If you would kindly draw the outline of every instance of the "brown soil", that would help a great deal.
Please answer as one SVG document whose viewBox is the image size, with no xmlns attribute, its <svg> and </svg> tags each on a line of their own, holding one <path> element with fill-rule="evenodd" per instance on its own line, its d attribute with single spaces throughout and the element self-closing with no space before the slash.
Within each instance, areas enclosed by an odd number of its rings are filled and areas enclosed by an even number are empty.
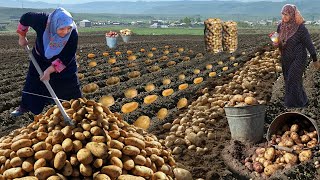
<svg viewBox="0 0 320 180">
<path fill-rule="evenodd" d="M 185 97 L 190 101 L 195 100 L 198 96 L 202 95 L 201 90 L 206 87 L 212 90 L 215 86 L 227 83 L 231 80 L 226 74 L 236 71 L 257 52 L 262 52 L 269 49 L 267 45 L 268 39 L 267 35 L 239 35 L 239 50 L 232 55 L 236 57 L 235 61 L 229 61 L 230 53 L 221 53 L 216 55 L 205 53 L 203 36 L 134 36 L 129 44 L 120 43 L 116 49 L 109 49 L 105 44 L 105 39 L 102 33 L 81 34 L 79 40 L 79 46 L 77 54 L 81 57 L 78 61 L 80 65 L 79 73 L 83 73 L 85 78 L 81 80 L 82 85 L 94 82 L 100 86 L 95 93 L 85 94 L 86 98 L 98 101 L 101 96 L 111 94 L 116 99 L 116 104 L 111 107 L 111 111 L 119 111 L 122 104 L 132 101 L 143 102 L 143 97 L 152 94 L 159 95 L 158 101 L 150 105 L 143 105 L 135 112 L 123 116 L 126 121 L 132 122 L 141 115 L 147 115 L 152 118 L 152 126 L 149 130 L 160 138 L 164 138 L 166 132 L 161 128 L 161 124 L 172 121 L 181 113 L 176 109 L 176 104 L 180 98 Z M 215 130 L 216 136 L 215 140 L 210 140 L 207 146 L 210 150 L 206 155 L 198 156 L 192 152 L 186 151 L 176 158 L 178 165 L 187 169 L 192 173 L 194 178 L 213 179 L 248 179 L 250 175 L 243 167 L 241 162 L 250 148 L 237 142 L 230 141 L 230 133 L 226 119 L 221 117 L 211 128 Z M 13 130 L 33 121 L 33 115 L 29 113 L 17 118 L 10 117 L 10 113 L 18 106 L 21 99 L 21 91 L 25 81 L 25 77 L 29 62 L 26 53 L 17 45 L 17 36 L 0 35 L 0 70 L 1 74 L 0 89 L 0 136 L 4 136 Z M 319 122 L 320 83 L 320 73 L 309 70 L 305 76 L 306 89 L 310 98 L 310 106 L 301 111 Z M 275 116 L 286 111 L 281 104 L 283 95 L 283 83 L 281 79 L 275 83 L 273 90 L 269 92 L 271 99 L 267 109 L 266 128 Z M 137 52 L 143 47 L 148 53 L 154 46 L 158 50 L 154 52 L 153 65 L 161 66 L 161 71 L 152 73 L 148 71 L 148 66 L 143 63 L 148 58 L 142 53 L 137 53 L 138 58 L 135 62 L 138 66 L 128 67 L 125 51 L 130 50 Z M 315 171 L 308 165 L 297 166 L 297 167 L 285 176 L 295 179 L 306 177 L 317 177 Z M 161 92 L 165 89 L 171 88 L 176 89 L 182 83 L 189 83 L 189 90 L 177 91 L 169 97 L 162 97 Z M 165 45 L 169 45 L 171 53 L 167 56 L 178 64 L 172 67 L 167 67 L 167 61 L 159 61 Z M 122 55 L 117 58 L 117 62 L 112 65 L 105 63 L 108 59 L 101 54 L 106 51 L 113 55 L 117 51 L 121 51 Z M 169 116 L 164 121 L 159 121 L 155 116 L 158 110 L 165 107 L 170 111 Z M 130 87 L 136 88 L 140 94 L 133 99 L 125 98 L 123 92 Z M 90 60 L 86 57 L 89 52 L 98 55 L 94 60 L 99 64 L 95 67 L 90 69 L 87 65 Z M 121 81 L 118 85 L 109 86 L 104 82 L 111 76 L 118 76 Z M 213 70 L 219 75 L 213 79 L 208 77 L 209 70 L 204 69 L 207 64 L 213 64 Z M 156 90 L 150 93 L 144 91 L 145 84 L 150 82 L 156 84 Z M 133 79 L 127 78 L 127 73 L 135 70 L 141 71 L 141 76 Z M 204 82 L 199 85 L 193 85 L 193 79 L 200 76 L 204 78 Z M 179 58 L 174 58 L 173 54 L 182 46 L 185 50 Z M 162 80 L 165 76 L 171 78 L 171 85 L 162 85 Z M 177 77 L 181 72 L 186 75 L 185 81 L 179 81 Z M 222 73 L 221 68 L 227 65 L 231 68 L 227 71 Z M 120 72 L 111 72 L 112 67 L 120 67 Z M 201 70 L 200 74 L 194 75 L 192 71 L 197 68 Z M 186 62 L 181 59 L 185 56 L 189 56 L 191 60 Z M 94 75 L 93 73 L 97 69 L 103 72 L 99 75 Z M 197 53 L 203 53 L 204 58 L 196 58 Z M 216 63 L 220 59 L 225 63 L 223 66 Z M 318 46 L 319 40 L 318 36 L 313 36 Z M 238 67 L 230 66 L 236 62 L 240 63 Z M 305 176 L 297 173 L 307 171 Z M 225 157 L 227 151 L 231 156 Z M 190 49 L 193 53 L 187 53 Z M 246 55 L 240 54 L 246 51 Z M 32 43 L 34 38 L 30 37 Z"/>
</svg>

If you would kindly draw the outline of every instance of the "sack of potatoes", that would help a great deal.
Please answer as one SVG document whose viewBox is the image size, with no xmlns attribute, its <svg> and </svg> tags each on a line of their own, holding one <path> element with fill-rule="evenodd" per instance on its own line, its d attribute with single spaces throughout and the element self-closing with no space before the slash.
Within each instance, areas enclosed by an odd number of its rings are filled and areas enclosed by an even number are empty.
<svg viewBox="0 0 320 180">
<path fill-rule="evenodd" d="M 208 19 L 204 21 L 205 28 L 204 33 L 205 42 L 206 50 L 209 52 L 218 53 L 223 51 L 222 40 L 222 31 L 223 29 L 221 20 L 217 18 L 208 18 Z"/>
</svg>

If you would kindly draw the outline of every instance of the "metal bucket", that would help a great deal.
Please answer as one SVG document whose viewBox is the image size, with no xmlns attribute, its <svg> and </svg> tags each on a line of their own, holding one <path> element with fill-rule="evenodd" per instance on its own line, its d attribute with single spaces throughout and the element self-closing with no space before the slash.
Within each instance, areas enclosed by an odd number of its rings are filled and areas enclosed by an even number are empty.
<svg viewBox="0 0 320 180">
<path fill-rule="evenodd" d="M 132 36 L 121 36 L 124 42 L 127 43 L 130 41 L 131 37 Z"/>
<path fill-rule="evenodd" d="M 312 119 L 303 114 L 296 112 L 288 112 L 281 114 L 274 119 L 271 123 L 267 131 L 267 135 L 266 137 L 268 141 L 270 141 L 273 134 L 276 134 L 276 132 L 289 122 L 296 119 L 300 119 L 299 120 L 308 122 L 309 125 L 314 127 L 317 132 L 318 138 L 318 142 L 319 144 L 320 137 L 319 133 L 319 129 L 316 122 Z"/>
<path fill-rule="evenodd" d="M 264 126 L 265 114 L 266 106 L 264 105 L 252 105 L 254 106 L 232 107 L 224 107 L 229 126 L 231 133 L 231 135 L 232 139 L 237 140 L 244 142 L 249 142 L 254 143 L 258 142 L 263 139 L 264 130 Z"/>
<path fill-rule="evenodd" d="M 106 41 L 109 48 L 115 48 L 117 45 L 117 38 L 115 37 L 106 37 Z"/>
</svg>

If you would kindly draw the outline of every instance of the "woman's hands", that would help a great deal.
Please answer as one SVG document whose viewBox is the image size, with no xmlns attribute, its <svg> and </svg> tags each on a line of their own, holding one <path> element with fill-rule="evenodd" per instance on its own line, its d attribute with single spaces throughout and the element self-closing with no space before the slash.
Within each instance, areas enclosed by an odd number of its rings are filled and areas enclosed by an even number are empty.
<svg viewBox="0 0 320 180">
<path fill-rule="evenodd" d="M 41 77 L 40 78 L 41 81 L 49 81 L 50 79 L 50 74 L 56 71 L 54 67 L 55 66 L 50 65 L 52 66 L 50 66 L 43 72 L 43 76 Z"/>
<path fill-rule="evenodd" d="M 19 45 L 23 47 L 24 47 L 28 45 L 28 41 L 26 37 L 27 36 L 23 36 L 19 34 Z"/>
</svg>

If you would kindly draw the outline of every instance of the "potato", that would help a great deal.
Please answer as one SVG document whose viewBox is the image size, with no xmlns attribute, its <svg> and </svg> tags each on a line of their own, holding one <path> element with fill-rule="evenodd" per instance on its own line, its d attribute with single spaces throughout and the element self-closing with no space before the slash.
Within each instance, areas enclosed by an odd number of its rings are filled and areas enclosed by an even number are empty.
<svg viewBox="0 0 320 180">
<path fill-rule="evenodd" d="M 262 164 L 259 162 L 253 162 L 253 168 L 256 172 L 260 173 L 263 172 L 264 168 Z"/>
<path fill-rule="evenodd" d="M 77 158 L 79 162 L 85 165 L 89 164 L 93 161 L 93 157 L 91 151 L 89 149 L 83 148 L 84 149 L 80 149 L 77 153 Z"/>
<path fill-rule="evenodd" d="M 27 177 L 16 178 L 13 180 L 38 180 L 38 178 L 34 176 L 25 176 Z M 3 180 L 1 178 L 1 174 L 0 176 L 0 180 Z"/>
<path fill-rule="evenodd" d="M 75 169 L 73 169 L 71 164 L 67 159 L 65 165 L 62 170 L 62 174 L 65 176 L 70 176 L 74 173 Z"/>
<path fill-rule="evenodd" d="M 301 141 L 302 143 L 306 143 L 310 141 L 310 137 L 307 135 L 302 135 L 301 137 Z"/>
<path fill-rule="evenodd" d="M 122 151 L 125 155 L 134 156 L 138 155 L 139 153 L 140 155 L 140 151 L 137 147 L 129 145 L 127 146 L 125 146 Z"/>
<path fill-rule="evenodd" d="M 30 157 L 34 155 L 34 151 L 33 149 L 29 147 L 24 147 L 26 148 L 22 148 L 17 151 L 17 155 L 21 158 L 25 158 Z"/>
<path fill-rule="evenodd" d="M 91 142 L 104 143 L 106 142 L 106 138 L 103 136 L 94 136 L 91 138 Z"/>
<path fill-rule="evenodd" d="M 123 175 L 119 176 L 117 180 L 145 180 L 145 178 L 131 175 Z"/>
<path fill-rule="evenodd" d="M 35 170 L 41 167 L 45 167 L 46 165 L 46 160 L 43 158 L 41 158 L 37 160 L 34 164 L 34 170 Z"/>
<path fill-rule="evenodd" d="M 31 147 L 32 143 L 33 142 L 29 139 L 21 139 L 11 144 L 11 150 L 16 151 L 17 151 L 22 148 L 27 147 Z"/>
<path fill-rule="evenodd" d="M 317 146 L 318 142 L 317 139 L 313 138 L 315 139 L 313 139 L 307 143 L 307 147 L 309 148 L 313 148 L 313 147 Z"/>
<path fill-rule="evenodd" d="M 117 179 L 122 173 L 122 169 L 120 167 L 113 165 L 107 165 L 109 166 L 105 166 L 101 168 L 101 173 L 108 175 L 111 179 Z"/>
<path fill-rule="evenodd" d="M 27 172 L 30 172 L 34 170 L 34 162 L 35 164 L 33 157 L 29 157 L 31 158 L 27 158 L 24 162 L 23 160 L 22 167 L 22 169 Z"/>
<path fill-rule="evenodd" d="M 33 145 L 32 147 L 35 152 L 42 150 L 46 150 L 46 143 L 42 141 L 40 142 L 39 142 Z"/>
<path fill-rule="evenodd" d="M 132 159 L 128 156 L 124 156 L 122 159 L 123 164 L 123 168 L 128 171 L 134 168 L 135 164 L 133 160 L 134 159 Z"/>
<path fill-rule="evenodd" d="M 73 150 L 74 152 L 78 152 L 79 150 L 83 148 L 82 142 L 78 140 L 74 140 L 73 143 Z"/>
<path fill-rule="evenodd" d="M 299 126 L 297 124 L 293 124 L 290 128 L 291 133 L 292 132 L 296 132 L 296 134 L 299 130 Z"/>
<path fill-rule="evenodd" d="M 129 145 L 134 146 L 140 149 L 140 150 L 144 149 L 146 145 L 145 146 L 145 142 L 140 139 L 133 137 L 128 137 L 127 139 L 126 137 L 124 141 L 125 145 Z"/>
<path fill-rule="evenodd" d="M 61 145 L 59 144 L 55 144 L 52 149 L 52 151 L 55 155 L 56 154 L 61 151 L 63 151 L 63 149 Z"/>
<path fill-rule="evenodd" d="M 287 164 L 292 164 L 293 165 L 297 163 L 298 159 L 299 158 L 295 155 L 290 153 L 285 153 L 283 156 L 284 159 Z"/>
<path fill-rule="evenodd" d="M 94 175 L 94 180 L 111 180 L 109 176 L 105 174 L 99 174 L 95 176 Z"/>
<path fill-rule="evenodd" d="M 50 176 L 47 180 L 61 180 L 61 178 L 60 177 L 56 175 L 54 175 Z"/>
<path fill-rule="evenodd" d="M 76 156 L 76 154 L 72 154 L 70 158 L 70 162 L 72 166 L 78 166 L 79 164 L 79 162 Z"/>
<path fill-rule="evenodd" d="M 267 166 L 264 170 L 265 175 L 269 176 L 273 174 L 276 170 L 280 169 L 282 167 L 278 164 L 275 164 Z"/>
<path fill-rule="evenodd" d="M 120 150 L 116 149 L 114 149 L 110 148 L 108 153 L 110 157 L 116 157 L 121 158 L 122 156 L 122 152 Z"/>
<path fill-rule="evenodd" d="M 132 171 L 133 174 L 138 176 L 147 177 L 151 177 L 153 174 L 153 170 L 147 167 L 143 166 L 136 165 Z"/>
<path fill-rule="evenodd" d="M 47 160 L 51 161 L 49 160 L 53 159 L 53 155 L 52 151 L 46 150 L 41 150 L 37 152 L 36 152 L 34 156 L 36 160 L 43 158 L 46 160 Z"/>
<path fill-rule="evenodd" d="M 10 162 L 11 166 L 14 167 L 18 167 L 22 165 L 23 161 L 24 160 L 19 157 L 15 157 L 11 159 Z"/>
<path fill-rule="evenodd" d="M 98 168 L 102 167 L 103 163 L 103 159 L 97 159 L 93 162 L 93 166 L 96 168 Z"/>
<path fill-rule="evenodd" d="M 61 131 L 64 135 L 66 138 L 70 138 L 72 135 L 72 127 L 70 126 L 66 126 L 62 129 L 61 130 Z"/>
<path fill-rule="evenodd" d="M 113 165 L 115 165 L 121 168 L 122 169 L 123 168 L 123 164 L 121 160 L 120 159 L 116 157 L 112 157 L 110 160 L 110 163 Z"/>
<path fill-rule="evenodd" d="M 12 168 L 6 170 L 6 172 L 5 170 L 3 174 L 6 179 L 10 179 L 19 178 L 24 176 L 24 172 L 22 168 L 20 167 L 16 167 L 18 168 Z"/>
<path fill-rule="evenodd" d="M 63 151 L 61 151 L 57 153 L 54 158 L 54 168 L 58 169 L 58 170 L 62 169 L 66 162 L 67 156 L 65 152 Z"/>
<path fill-rule="evenodd" d="M 193 180 L 192 175 L 190 172 L 184 169 L 180 168 L 176 168 L 173 170 L 175 178 L 178 180 L 182 179 L 185 180 Z"/>
<path fill-rule="evenodd" d="M 300 136 L 299 136 L 297 132 L 291 132 L 290 136 L 293 141 L 297 144 L 300 144 L 301 142 Z"/>
<path fill-rule="evenodd" d="M 73 143 L 71 139 L 70 138 L 66 138 L 68 139 L 63 140 L 62 145 L 63 150 L 66 152 L 70 152 L 73 148 Z"/>
<path fill-rule="evenodd" d="M 152 177 L 152 180 L 169 180 L 165 173 L 164 173 L 160 171 L 159 171 L 155 173 L 154 173 Z"/>
<path fill-rule="evenodd" d="M 145 165 L 146 161 L 146 158 L 145 157 L 141 155 L 138 155 L 133 157 L 134 164 L 139 165 L 143 165 L 141 166 Z"/>
<path fill-rule="evenodd" d="M 4 157 L 9 158 L 12 151 L 13 150 L 7 149 L 0 149 L 0 156 L 6 156 Z"/>
<path fill-rule="evenodd" d="M 44 132 L 38 132 L 36 136 L 37 136 L 37 139 L 41 141 L 45 140 L 48 136 L 48 133 Z"/>
<path fill-rule="evenodd" d="M 87 176 L 92 176 L 93 171 L 90 165 L 88 165 L 80 164 L 80 173 L 84 176 L 89 177 Z"/>
<path fill-rule="evenodd" d="M 312 151 L 310 150 L 302 150 L 300 154 L 299 152 L 299 158 L 300 162 L 304 162 L 310 160 L 312 156 Z"/>
<path fill-rule="evenodd" d="M 57 173 L 55 171 L 53 168 L 47 167 L 41 167 L 35 170 L 35 176 L 40 180 L 45 180 L 49 177 Z"/>
<path fill-rule="evenodd" d="M 106 144 L 105 143 L 89 142 L 88 144 L 87 142 L 86 148 L 96 157 L 104 159 L 105 158 L 108 156 L 108 148 Z"/>
</svg>

